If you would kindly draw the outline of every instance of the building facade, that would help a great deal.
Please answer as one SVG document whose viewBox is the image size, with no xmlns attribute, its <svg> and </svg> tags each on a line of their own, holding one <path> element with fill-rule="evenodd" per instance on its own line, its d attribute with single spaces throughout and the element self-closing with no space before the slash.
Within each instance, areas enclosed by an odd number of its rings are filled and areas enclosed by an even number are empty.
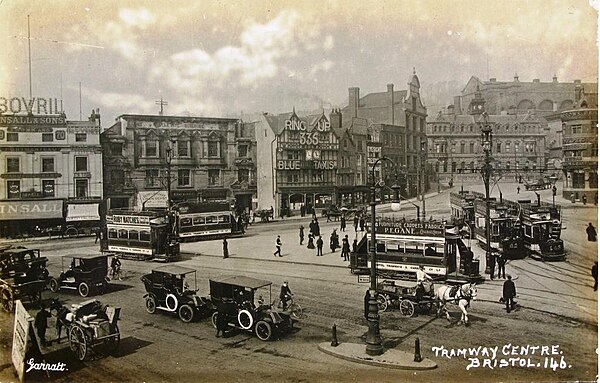
<svg viewBox="0 0 600 383">
<path fill-rule="evenodd" d="M 546 135 L 542 125 L 541 118 L 531 111 L 520 114 L 492 114 L 487 111 L 487 101 L 483 98 L 481 93 L 477 93 L 465 111 L 466 113 L 454 113 L 459 109 L 454 106 L 449 107 L 445 113 L 441 112 L 427 124 L 428 148 L 428 159 L 440 182 L 451 185 L 455 182 L 477 182 L 481 180 L 480 170 L 484 155 L 481 143 L 481 129 L 484 123 L 483 112 L 488 112 L 487 122 L 492 126 L 493 144 L 491 153 L 493 158 L 492 167 L 506 180 L 527 180 L 536 176 L 546 168 Z"/>
<path fill-rule="evenodd" d="M 299 211 L 304 207 L 308 211 L 314 208 L 326 207 L 336 203 L 336 184 L 339 161 L 339 138 L 332 128 L 329 120 L 325 114 L 301 118 L 294 112 L 276 116 L 264 114 L 256 124 L 257 157 L 258 175 L 257 179 L 258 193 L 258 209 L 269 209 L 273 207 L 275 214 L 288 215 L 294 210 Z"/>
<path fill-rule="evenodd" d="M 256 195 L 256 171 L 254 135 L 254 126 L 237 119 L 151 115 L 124 114 L 118 117 L 116 123 L 102 133 L 101 140 L 104 152 L 105 180 L 105 194 L 109 208 L 166 208 L 169 188 L 171 202 L 225 200 L 233 201 L 238 210 L 249 210 Z"/>
<path fill-rule="evenodd" d="M 578 100 L 574 108 L 561 112 L 560 116 L 563 126 L 563 197 L 572 201 L 582 200 L 584 195 L 588 202 L 597 201 L 598 195 L 598 111 L 597 96 L 585 97 Z"/>
<path fill-rule="evenodd" d="M 99 207 L 103 197 L 102 184 L 103 180 L 102 155 L 99 138 L 100 134 L 100 114 L 94 110 L 87 121 L 68 121 L 58 106 L 58 100 L 37 98 L 30 100 L 14 98 L 9 100 L 11 108 L 4 109 L 0 108 L 0 176 L 3 180 L 0 184 L 0 237 L 14 237 L 19 235 L 38 234 L 47 227 L 62 225 L 66 222 L 91 221 L 99 219 Z M 0 98 L 0 105 L 8 99 Z M 18 109 L 17 100 L 23 107 Z M 24 105 L 29 105 L 29 111 Z"/>
</svg>

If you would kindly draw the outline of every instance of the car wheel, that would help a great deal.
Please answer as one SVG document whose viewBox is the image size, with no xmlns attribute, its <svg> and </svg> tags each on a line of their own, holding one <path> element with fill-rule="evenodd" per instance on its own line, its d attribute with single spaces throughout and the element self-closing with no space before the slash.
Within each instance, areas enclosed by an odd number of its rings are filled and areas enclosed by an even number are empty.
<svg viewBox="0 0 600 383">
<path fill-rule="evenodd" d="M 81 282 L 78 287 L 78 291 L 81 296 L 83 297 L 87 297 L 89 294 L 89 287 L 86 282 Z"/>
<path fill-rule="evenodd" d="M 214 312 L 212 315 L 211 319 L 213 327 L 216 329 L 217 328 L 218 312 Z"/>
<path fill-rule="evenodd" d="M 260 340 L 265 341 L 267 341 L 271 339 L 272 333 L 272 329 L 271 324 L 265 321 L 259 321 L 256 323 L 255 330 L 256 335 Z"/>
<path fill-rule="evenodd" d="M 58 279 L 56 278 L 51 278 L 48 284 L 49 285 L 49 289 L 54 293 L 56 293 L 58 292 L 60 287 L 60 283 Z"/>
<path fill-rule="evenodd" d="M 240 310 L 238 314 L 238 322 L 241 328 L 245 330 L 247 330 L 251 329 L 254 323 L 254 320 L 252 314 L 247 310 Z"/>
<path fill-rule="evenodd" d="M 186 323 L 188 323 L 192 321 L 194 316 L 194 312 L 192 308 L 192 307 L 187 304 L 183 304 L 179 309 L 179 316 L 182 321 Z"/>
<path fill-rule="evenodd" d="M 146 311 L 151 314 L 154 314 L 156 311 L 156 301 L 154 297 L 150 296 L 146 298 L 145 303 Z"/>
<path fill-rule="evenodd" d="M 66 234 L 69 238 L 73 238 L 77 236 L 78 234 L 78 233 L 77 229 L 73 228 L 68 228 L 66 232 Z"/>
</svg>

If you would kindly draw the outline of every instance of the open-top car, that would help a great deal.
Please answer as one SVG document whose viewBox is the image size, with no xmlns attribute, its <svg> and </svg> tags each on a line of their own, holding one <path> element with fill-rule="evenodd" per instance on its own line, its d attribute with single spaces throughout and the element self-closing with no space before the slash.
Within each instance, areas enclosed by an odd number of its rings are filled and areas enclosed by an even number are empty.
<svg viewBox="0 0 600 383">
<path fill-rule="evenodd" d="M 141 279 L 144 284 L 146 292 L 144 296 L 145 301 L 145 305 L 147 312 L 153 314 L 158 309 L 173 313 L 177 313 L 183 322 L 190 322 L 197 317 L 208 317 L 213 311 L 213 307 L 209 298 L 196 296 L 197 291 L 196 270 L 176 265 L 166 265 L 155 269 L 150 273 L 142 276 Z M 191 288 L 190 282 L 193 278 L 193 288 Z"/>
<path fill-rule="evenodd" d="M 217 310 L 211 318 L 216 329 L 221 315 L 229 328 L 234 328 L 255 333 L 260 340 L 267 341 L 272 339 L 276 334 L 280 335 L 290 331 L 293 327 L 293 321 L 287 313 L 273 310 L 271 303 L 271 282 L 243 276 L 233 276 L 210 280 L 210 297 Z M 263 299 L 262 294 L 267 295 Z"/>
<path fill-rule="evenodd" d="M 108 260 L 107 255 L 67 255 L 62 257 L 62 271 L 58 277 L 52 277 L 49 279 L 48 286 L 52 292 L 58 292 L 60 288 L 69 289 L 75 289 L 83 297 L 87 297 L 93 289 L 96 292 L 103 293 L 106 289 L 108 285 Z"/>
</svg>

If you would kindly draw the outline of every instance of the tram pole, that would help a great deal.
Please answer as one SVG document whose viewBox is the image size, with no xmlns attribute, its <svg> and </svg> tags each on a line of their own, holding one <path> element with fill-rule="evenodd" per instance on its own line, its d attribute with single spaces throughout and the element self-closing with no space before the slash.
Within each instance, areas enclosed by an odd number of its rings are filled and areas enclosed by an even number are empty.
<svg viewBox="0 0 600 383">
<path fill-rule="evenodd" d="M 482 115 L 484 121 L 481 130 L 481 134 L 482 144 L 485 155 L 484 165 L 482 171 L 483 180 L 485 189 L 486 205 L 485 230 L 486 234 L 486 250 L 485 269 L 485 273 L 489 274 L 491 267 L 490 263 L 491 247 L 491 235 L 490 212 L 490 184 L 491 162 L 491 158 L 490 154 L 492 149 L 492 129 L 488 123 L 488 114 L 484 111 Z"/>
</svg>

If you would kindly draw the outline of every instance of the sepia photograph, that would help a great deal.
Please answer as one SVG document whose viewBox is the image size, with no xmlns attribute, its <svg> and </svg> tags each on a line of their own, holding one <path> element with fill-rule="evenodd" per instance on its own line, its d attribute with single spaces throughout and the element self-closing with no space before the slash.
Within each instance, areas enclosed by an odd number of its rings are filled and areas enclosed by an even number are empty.
<svg viewBox="0 0 600 383">
<path fill-rule="evenodd" d="M 599 0 L 363 0 L 104 0 L 0 0 L 0 382 L 215 382 L 361 383 L 366 382 L 598 382 L 598 24 Z"/>
</svg>

